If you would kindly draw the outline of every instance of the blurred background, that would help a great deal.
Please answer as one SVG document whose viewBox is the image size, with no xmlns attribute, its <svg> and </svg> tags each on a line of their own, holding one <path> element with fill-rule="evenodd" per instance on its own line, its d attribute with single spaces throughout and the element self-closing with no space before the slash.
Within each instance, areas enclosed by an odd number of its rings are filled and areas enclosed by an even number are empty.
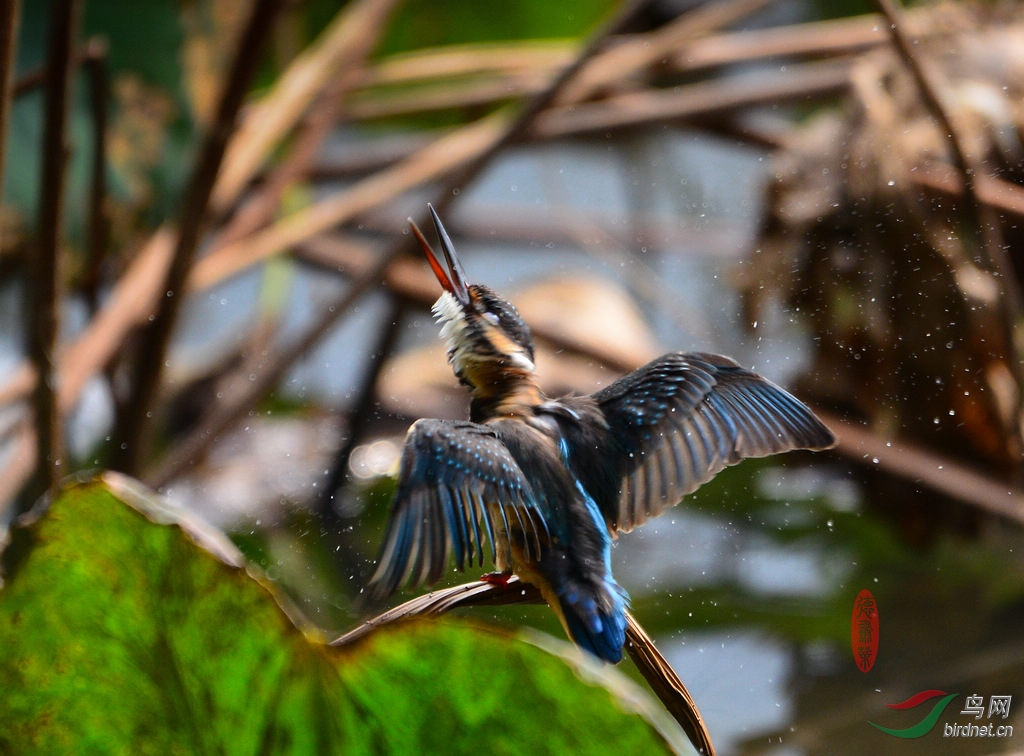
<svg viewBox="0 0 1024 756">
<path fill-rule="evenodd" d="M 352 607 L 374 565 L 405 428 L 418 417 L 464 417 L 468 399 L 453 378 L 429 308 L 439 288 L 411 244 L 406 218 L 424 220 L 427 201 L 439 208 L 471 278 L 517 304 L 539 341 L 538 367 L 549 393 L 589 393 L 667 350 L 723 352 L 784 385 L 814 407 L 841 438 L 834 452 L 744 462 L 615 546 L 615 574 L 632 596 L 634 612 L 688 685 L 722 754 L 997 753 L 1024 750 L 1024 492 L 1022 485 L 1024 122 L 1024 4 L 1009 1 L 916 3 L 767 0 L 470 3 L 457 0 L 253 0 L 57 0 L 3 4 L 0 269 L 0 528 L 73 472 L 112 468 L 131 474 L 224 529 L 327 633 L 340 633 L 365 618 Z M 925 689 L 1014 698 L 1006 722 L 1019 732 L 1005 739 L 896 739 L 869 726 L 909 727 L 921 717 L 885 709 Z M 879 658 L 866 674 L 856 666 L 849 633 L 855 598 L 865 588 L 878 600 Z M 561 633 L 549 609 L 535 607 L 467 612 L 476 619 Z M 975 723 L 949 708 L 948 721 Z"/>
</svg>

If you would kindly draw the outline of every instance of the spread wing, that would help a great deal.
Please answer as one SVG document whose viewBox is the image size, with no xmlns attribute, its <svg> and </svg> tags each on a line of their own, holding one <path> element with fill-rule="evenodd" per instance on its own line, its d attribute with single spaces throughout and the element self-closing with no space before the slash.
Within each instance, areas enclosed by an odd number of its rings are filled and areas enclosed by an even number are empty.
<svg viewBox="0 0 1024 756">
<path fill-rule="evenodd" d="M 460 570 L 475 559 L 483 565 L 485 532 L 491 544 L 492 561 L 496 556 L 494 517 L 502 520 L 498 538 L 507 538 L 509 521 L 526 536 L 527 551 L 532 540 L 539 552 L 539 535 L 546 532 L 546 522 L 537 507 L 529 483 L 509 451 L 491 430 L 483 425 L 463 421 L 418 420 L 410 429 L 405 440 L 396 493 L 393 499 L 381 557 L 369 586 L 371 597 L 384 598 L 406 582 L 414 586 L 439 580 L 452 553 Z"/>
<path fill-rule="evenodd" d="M 612 528 L 627 531 L 653 517 L 705 483 L 726 466 L 749 457 L 760 457 L 795 449 L 825 449 L 835 444 L 834 435 L 806 406 L 778 386 L 723 356 L 699 353 L 676 353 L 661 357 L 593 395 L 619 444 L 621 485 L 617 512 L 604 512 Z"/>
</svg>

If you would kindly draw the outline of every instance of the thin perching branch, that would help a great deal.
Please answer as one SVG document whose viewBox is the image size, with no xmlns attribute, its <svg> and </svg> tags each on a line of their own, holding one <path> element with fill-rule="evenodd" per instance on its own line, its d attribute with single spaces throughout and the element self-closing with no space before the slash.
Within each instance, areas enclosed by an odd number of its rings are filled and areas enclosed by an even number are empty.
<svg viewBox="0 0 1024 756">
<path fill-rule="evenodd" d="M 486 581 L 475 581 L 421 595 L 369 619 L 331 642 L 332 647 L 349 645 L 382 626 L 419 617 L 438 616 L 461 607 L 491 606 L 546 603 L 537 588 L 513 576 L 505 584 Z M 715 752 L 710 735 L 695 703 L 684 684 L 641 625 L 631 613 L 626 612 L 627 624 L 625 649 L 638 670 L 669 712 L 682 728 L 695 748 L 701 753 L 714 756 Z"/>
<path fill-rule="evenodd" d="M 178 239 L 156 316 L 146 331 L 133 373 L 132 394 L 121 410 L 116 435 L 114 467 L 129 473 L 136 472 L 144 455 L 170 340 L 185 293 L 185 285 L 207 217 L 214 183 L 220 170 L 228 141 L 234 132 L 237 116 L 261 59 L 261 52 L 284 0 L 257 0 L 240 40 L 211 128 L 204 140 L 197 164 L 185 194 L 178 224 Z"/>
<path fill-rule="evenodd" d="M 49 73 L 45 92 L 40 201 L 38 217 L 37 250 L 30 262 L 30 301 L 28 355 L 37 372 L 34 399 L 36 438 L 36 468 L 37 482 L 29 497 L 56 488 L 63 474 L 63 451 L 60 415 L 57 404 L 57 373 L 54 360 L 58 334 L 61 226 L 69 145 L 66 131 L 72 70 L 72 52 L 76 36 L 80 6 L 79 0 L 55 0 L 51 8 L 47 58 Z"/>
</svg>

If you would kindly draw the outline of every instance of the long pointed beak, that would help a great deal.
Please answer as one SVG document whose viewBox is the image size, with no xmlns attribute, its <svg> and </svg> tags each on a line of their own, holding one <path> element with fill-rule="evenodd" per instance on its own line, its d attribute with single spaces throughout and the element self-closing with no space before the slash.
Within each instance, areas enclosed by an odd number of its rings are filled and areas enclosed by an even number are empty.
<svg viewBox="0 0 1024 756">
<path fill-rule="evenodd" d="M 441 246 L 444 260 L 446 267 L 442 263 L 441 258 L 428 242 L 421 231 L 413 220 L 409 218 L 409 224 L 420 245 L 433 272 L 444 290 L 452 294 L 461 305 L 465 306 L 470 303 L 467 283 L 464 272 L 455 252 L 453 245 L 438 215 L 432 206 L 428 204 L 428 208 L 431 214 Z"/>
</svg>

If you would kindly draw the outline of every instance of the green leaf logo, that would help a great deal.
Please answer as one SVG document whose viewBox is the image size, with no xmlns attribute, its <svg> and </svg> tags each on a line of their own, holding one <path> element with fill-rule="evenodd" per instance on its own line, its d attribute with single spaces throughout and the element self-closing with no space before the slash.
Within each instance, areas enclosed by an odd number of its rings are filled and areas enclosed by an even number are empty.
<svg viewBox="0 0 1024 756">
<path fill-rule="evenodd" d="M 903 710 L 915 707 L 937 696 L 945 696 L 937 702 L 927 716 L 914 726 L 903 729 L 892 729 L 884 727 L 873 722 L 868 722 L 881 731 L 893 736 L 906 739 L 918 738 L 928 733 L 934 726 L 945 708 L 958 694 L 947 694 L 943 691 L 935 690 L 927 690 L 916 694 L 905 701 L 897 704 L 885 704 L 892 709 Z"/>
</svg>

